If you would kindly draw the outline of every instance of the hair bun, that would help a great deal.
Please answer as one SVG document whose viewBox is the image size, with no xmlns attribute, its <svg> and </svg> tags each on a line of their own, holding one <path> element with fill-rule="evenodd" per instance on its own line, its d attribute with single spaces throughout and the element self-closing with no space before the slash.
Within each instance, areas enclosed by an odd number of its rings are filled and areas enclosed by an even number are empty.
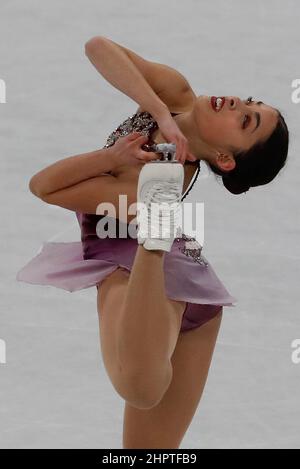
<svg viewBox="0 0 300 469">
<path fill-rule="evenodd" d="M 249 190 L 251 186 L 246 182 L 236 180 L 238 179 L 229 174 L 226 175 L 222 176 L 222 179 L 223 183 L 227 190 L 228 190 L 233 194 L 238 195 Z"/>
</svg>

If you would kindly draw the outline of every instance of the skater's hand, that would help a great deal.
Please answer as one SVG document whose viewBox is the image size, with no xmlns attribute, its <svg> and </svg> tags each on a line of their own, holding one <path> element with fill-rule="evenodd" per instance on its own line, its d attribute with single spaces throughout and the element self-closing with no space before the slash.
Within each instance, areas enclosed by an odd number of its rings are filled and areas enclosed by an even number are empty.
<svg viewBox="0 0 300 469">
<path fill-rule="evenodd" d="M 187 138 L 183 134 L 179 128 L 177 124 L 171 115 L 171 114 L 168 110 L 156 119 L 156 121 L 163 136 L 166 140 L 167 143 L 176 143 L 176 160 L 180 161 L 183 165 L 185 162 L 185 160 L 196 161 L 197 158 L 190 152 Z"/>
<path fill-rule="evenodd" d="M 133 132 L 125 136 L 121 137 L 120 136 L 113 146 L 109 147 L 115 162 L 116 166 L 129 165 L 133 166 L 151 161 L 160 159 L 160 155 L 156 153 L 148 151 L 144 151 L 141 146 L 148 142 L 148 137 L 140 133 L 142 132 Z"/>
</svg>

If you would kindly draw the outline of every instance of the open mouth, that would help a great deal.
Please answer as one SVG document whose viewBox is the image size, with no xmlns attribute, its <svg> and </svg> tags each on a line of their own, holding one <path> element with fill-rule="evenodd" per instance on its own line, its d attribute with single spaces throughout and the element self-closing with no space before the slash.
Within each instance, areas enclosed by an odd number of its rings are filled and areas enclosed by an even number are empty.
<svg viewBox="0 0 300 469">
<path fill-rule="evenodd" d="M 220 97 L 212 96 L 210 100 L 211 101 L 211 105 L 213 109 L 215 112 L 219 112 L 222 108 L 224 105 L 225 101 L 225 97 Z"/>
</svg>

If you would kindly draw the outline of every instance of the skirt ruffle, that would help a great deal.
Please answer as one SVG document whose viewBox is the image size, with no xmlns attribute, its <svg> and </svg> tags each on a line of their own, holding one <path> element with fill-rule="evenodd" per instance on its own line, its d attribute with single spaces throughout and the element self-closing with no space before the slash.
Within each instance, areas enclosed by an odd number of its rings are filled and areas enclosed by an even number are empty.
<svg viewBox="0 0 300 469">
<path fill-rule="evenodd" d="M 109 259 L 84 259 L 81 241 L 75 242 L 44 242 L 37 255 L 30 260 L 17 274 L 16 280 L 31 284 L 52 286 L 72 292 L 95 286 L 119 267 L 124 267 L 129 273 L 132 267 L 137 246 L 131 242 L 122 244 L 112 240 L 115 244 L 114 255 Z M 235 306 L 237 299 L 230 294 L 216 274 L 207 259 L 202 255 L 208 266 L 201 265 L 185 255 L 177 248 L 182 244 L 174 242 L 171 251 L 166 253 L 164 260 L 165 286 L 167 296 L 172 299 L 200 304 L 230 306 Z"/>
</svg>

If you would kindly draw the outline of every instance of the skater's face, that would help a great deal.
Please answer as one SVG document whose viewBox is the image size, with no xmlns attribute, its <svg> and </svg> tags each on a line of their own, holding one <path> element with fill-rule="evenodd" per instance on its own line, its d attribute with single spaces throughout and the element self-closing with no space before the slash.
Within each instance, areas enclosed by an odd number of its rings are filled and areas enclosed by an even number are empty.
<svg viewBox="0 0 300 469">
<path fill-rule="evenodd" d="M 218 110 L 215 109 L 210 96 L 200 95 L 195 101 L 193 113 L 200 139 L 213 149 L 223 153 L 246 151 L 256 144 L 267 140 L 275 128 L 278 118 L 278 113 L 276 109 L 254 98 L 242 99 L 235 96 L 225 96 L 222 107 Z"/>
</svg>

